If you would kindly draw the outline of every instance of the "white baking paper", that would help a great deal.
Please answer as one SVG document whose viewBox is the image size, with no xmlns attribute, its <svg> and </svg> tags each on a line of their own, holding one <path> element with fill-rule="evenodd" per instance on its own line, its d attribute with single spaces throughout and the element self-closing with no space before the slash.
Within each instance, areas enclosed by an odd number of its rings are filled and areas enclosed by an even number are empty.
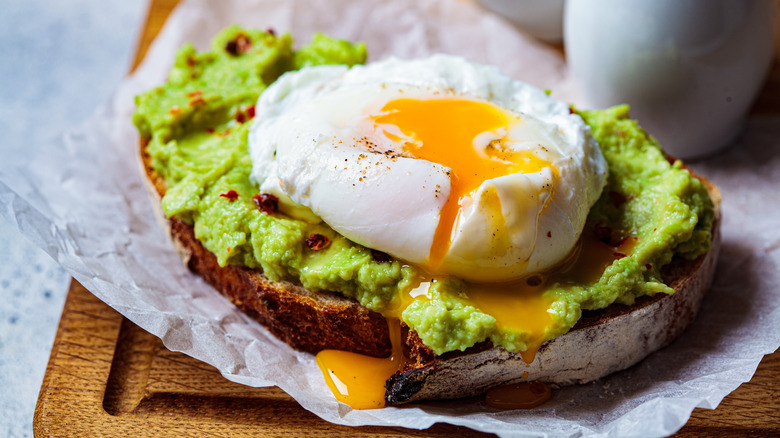
<svg viewBox="0 0 780 438">
<path fill-rule="evenodd" d="M 33 148 L 26 162 L 0 161 L 0 213 L 30 239 L 46 251 L 90 291 L 138 325 L 161 338 L 168 349 L 180 351 L 217 367 L 227 379 L 253 386 L 278 385 L 306 408 L 327 421 L 348 425 L 379 425 L 424 428 L 441 421 L 508 436 L 657 436 L 669 434 L 682 427 L 695 407 L 713 408 L 732 390 L 750 379 L 763 355 L 775 351 L 780 343 L 779 269 L 780 263 L 780 116 L 751 118 L 743 138 L 726 153 L 693 166 L 723 190 L 723 248 L 714 285 L 692 327 L 677 342 L 630 369 L 594 383 L 560 389 L 549 403 L 533 410 L 495 411 L 478 399 L 426 403 L 358 412 L 336 402 L 325 384 L 312 355 L 293 351 L 186 270 L 154 219 L 137 161 L 138 136 L 131 123 L 133 96 L 163 82 L 177 48 L 187 40 L 205 49 L 211 36 L 230 23 L 292 32 L 299 42 L 306 42 L 315 30 L 366 43 L 374 60 L 390 55 L 415 57 L 437 52 L 459 54 L 479 62 L 498 65 L 512 76 L 553 91 L 553 96 L 577 101 L 560 52 L 526 37 L 500 19 L 467 2 L 451 0 L 356 1 L 248 0 L 217 1 L 193 0 L 178 6 L 138 71 L 123 82 L 112 99 L 85 123 L 53 144 Z"/>
</svg>

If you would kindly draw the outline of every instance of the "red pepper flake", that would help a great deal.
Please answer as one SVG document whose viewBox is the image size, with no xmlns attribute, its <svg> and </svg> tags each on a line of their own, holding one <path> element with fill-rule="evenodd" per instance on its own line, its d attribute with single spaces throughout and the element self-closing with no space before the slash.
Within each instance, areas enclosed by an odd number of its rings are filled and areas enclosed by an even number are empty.
<svg viewBox="0 0 780 438">
<path fill-rule="evenodd" d="M 264 212 L 268 214 L 275 213 L 278 209 L 278 198 L 271 194 L 255 194 L 252 199 L 259 209 Z"/>
<path fill-rule="evenodd" d="M 574 114 L 575 112 L 573 105 L 570 104 L 569 107 L 569 114 Z"/>
<path fill-rule="evenodd" d="M 645 264 L 646 270 L 650 270 L 652 269 L 652 265 L 651 264 L 647 264 L 646 265 Z"/>
<path fill-rule="evenodd" d="M 175 105 L 171 107 L 169 111 L 169 114 L 174 115 L 178 114 L 181 112 L 181 108 L 177 105 Z"/>
<path fill-rule="evenodd" d="M 203 98 L 202 96 L 196 96 L 190 100 L 188 104 L 191 106 L 196 106 L 205 104 L 206 102 Z"/>
<path fill-rule="evenodd" d="M 391 262 L 392 260 L 391 256 L 383 252 L 371 249 L 370 251 L 372 256 L 375 261 L 382 263 Z"/>
<path fill-rule="evenodd" d="M 227 198 L 230 202 L 233 202 L 238 199 L 239 195 L 236 191 L 231 189 L 227 192 L 219 195 L 221 197 Z"/>
<path fill-rule="evenodd" d="M 547 237 L 550 238 L 552 237 L 551 231 L 548 231 L 547 233 Z"/>
<path fill-rule="evenodd" d="M 186 61 L 187 65 L 190 67 L 194 67 L 196 64 L 196 60 L 193 56 L 189 56 Z"/>
<path fill-rule="evenodd" d="M 196 91 L 191 91 L 187 93 L 186 92 L 186 97 L 190 98 L 203 96 L 202 95 L 202 91 L 200 90 L 194 90 Z"/>
<path fill-rule="evenodd" d="M 255 106 L 254 105 L 247 107 L 245 111 L 238 110 L 235 115 L 235 120 L 239 123 L 244 123 L 249 120 L 253 119 L 255 116 Z"/>
<path fill-rule="evenodd" d="M 272 36 L 276 36 L 276 34 L 275 30 L 271 27 L 270 27 L 266 29 L 266 31 L 267 33 Z"/>
<path fill-rule="evenodd" d="M 319 234 L 313 234 L 306 239 L 306 244 L 310 249 L 315 250 L 320 250 L 326 248 L 330 244 L 330 240 L 326 236 Z"/>
<path fill-rule="evenodd" d="M 654 227 L 653 232 L 656 232 L 657 230 L 657 228 L 655 228 Z"/>
<path fill-rule="evenodd" d="M 250 38 L 245 34 L 239 33 L 231 40 L 226 43 L 225 49 L 230 55 L 234 56 L 238 56 L 249 51 L 252 45 Z"/>
<path fill-rule="evenodd" d="M 209 134 L 213 134 L 215 131 L 215 129 L 211 127 L 209 127 L 204 130 Z"/>
<path fill-rule="evenodd" d="M 625 257 L 627 257 L 627 255 L 623 253 L 619 252 L 615 252 L 614 255 L 615 258 L 617 259 L 621 259 Z"/>
</svg>

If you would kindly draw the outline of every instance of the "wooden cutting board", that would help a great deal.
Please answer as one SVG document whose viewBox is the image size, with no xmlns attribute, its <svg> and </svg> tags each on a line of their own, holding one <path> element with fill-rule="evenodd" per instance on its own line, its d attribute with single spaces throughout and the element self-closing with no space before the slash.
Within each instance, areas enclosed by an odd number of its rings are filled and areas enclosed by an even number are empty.
<svg viewBox="0 0 780 438">
<path fill-rule="evenodd" d="M 196 436 L 233 437 L 296 436 L 304 435 L 339 436 L 343 435 L 396 437 L 407 436 L 479 436 L 488 435 L 457 426 L 438 424 L 424 431 L 395 428 L 366 427 L 352 428 L 330 424 L 301 408 L 293 399 L 277 388 L 250 388 L 226 380 L 212 367 L 182 354 L 168 351 L 158 338 L 144 331 L 96 298 L 74 280 L 70 288 L 35 411 L 33 430 L 36 437 L 185 437 Z M 780 351 L 765 357 L 752 380 L 725 398 L 717 410 L 695 409 L 688 423 L 677 435 L 685 437 L 749 435 L 754 436 L 780 436 Z M 140 41 L 135 63 L 140 62 L 177 0 L 153 0 Z M 765 113 L 777 113 L 780 108 L 780 69 L 776 65 L 755 111 Z"/>
<path fill-rule="evenodd" d="M 298 436 L 305 433 L 333 437 L 342 435 L 395 437 L 408 436 L 488 436 L 468 429 L 442 423 L 422 431 L 399 428 L 364 427 L 353 428 L 331 424 L 304 410 L 289 396 L 277 388 L 252 388 L 225 380 L 215 368 L 182 354 L 168 351 L 158 338 L 144 331 L 102 302 L 74 280 L 70 288 L 35 411 L 34 432 L 37 437 L 178 437 L 201 436 L 228 437 Z M 678 434 L 683 437 L 714 436 L 780 436 L 780 351 L 764 358 L 751 382 L 743 384 L 723 401 L 717 410 L 696 409 L 688 423 Z"/>
</svg>

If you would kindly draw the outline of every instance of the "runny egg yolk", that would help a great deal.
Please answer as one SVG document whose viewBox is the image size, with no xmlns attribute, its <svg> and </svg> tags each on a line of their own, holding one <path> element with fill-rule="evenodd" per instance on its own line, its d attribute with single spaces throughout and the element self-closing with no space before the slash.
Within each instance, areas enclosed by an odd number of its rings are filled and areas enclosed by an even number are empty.
<svg viewBox="0 0 780 438">
<path fill-rule="evenodd" d="M 316 361 L 324 376 L 326 383 L 334 395 L 336 399 L 356 409 L 371 409 L 385 407 L 385 383 L 388 378 L 401 368 L 403 364 L 403 355 L 400 328 L 400 322 L 394 318 L 388 318 L 388 328 L 392 346 L 391 356 L 387 358 L 376 358 L 350 352 L 335 350 L 324 350 L 317 354 Z"/>
<path fill-rule="evenodd" d="M 542 294 L 546 289 L 545 284 L 532 282 L 538 277 L 530 277 L 529 279 L 505 284 L 473 284 L 469 286 L 465 302 L 476 307 L 495 318 L 498 329 L 521 331 L 529 333 L 529 340 L 525 351 L 519 353 L 527 364 L 532 363 L 539 348 L 546 340 L 546 332 L 554 322 L 549 310 L 554 300 Z"/>
<path fill-rule="evenodd" d="M 450 169 L 451 188 L 449 196 L 440 213 L 439 222 L 435 232 L 427 265 L 428 269 L 435 273 L 448 251 L 464 198 L 473 195 L 484 181 L 515 173 L 534 173 L 552 165 L 530 151 L 515 151 L 502 148 L 501 142 L 510 127 L 515 127 L 524 123 L 522 118 L 490 103 L 466 99 L 444 98 L 426 100 L 403 98 L 390 101 L 382 109 L 382 114 L 374 118 L 377 125 L 393 125 L 407 138 L 403 150 L 417 158 L 439 164 Z M 386 129 L 385 135 L 396 142 L 405 140 Z M 496 196 L 497 210 L 500 214 L 500 202 Z"/>
</svg>

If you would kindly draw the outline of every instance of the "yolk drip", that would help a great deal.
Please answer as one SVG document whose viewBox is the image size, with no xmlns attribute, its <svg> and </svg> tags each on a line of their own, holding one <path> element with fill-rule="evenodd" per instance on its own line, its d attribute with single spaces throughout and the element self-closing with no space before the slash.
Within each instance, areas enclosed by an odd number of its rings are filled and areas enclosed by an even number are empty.
<svg viewBox="0 0 780 438">
<path fill-rule="evenodd" d="M 570 264 L 563 266 L 562 272 L 579 283 L 589 284 L 598 281 L 601 276 L 607 267 L 612 264 L 615 260 L 632 254 L 638 242 L 638 237 L 630 237 L 626 238 L 616 246 L 611 245 L 598 240 L 594 233 L 585 230 L 582 234 L 578 248 Z"/>
<path fill-rule="evenodd" d="M 442 98 L 426 100 L 410 99 L 399 99 L 388 102 L 382 109 L 383 114 L 374 118 L 376 123 L 394 125 L 405 135 L 415 140 L 404 145 L 405 151 L 420 159 L 443 165 L 451 170 L 451 188 L 449 196 L 442 210 L 431 248 L 428 266 L 435 271 L 449 248 L 463 198 L 473 194 L 484 181 L 514 173 L 533 173 L 550 166 L 549 162 L 541 159 L 528 150 L 519 152 L 503 150 L 493 142 L 483 145 L 475 141 L 479 135 L 487 133 L 498 139 L 504 138 L 506 130 L 511 126 L 523 123 L 522 119 L 490 103 L 461 99 Z"/>
<path fill-rule="evenodd" d="M 316 355 L 316 361 L 325 378 L 326 383 L 334 395 L 336 399 L 356 409 L 372 409 L 385 407 L 385 383 L 402 365 L 404 359 L 400 336 L 400 324 L 398 320 L 388 318 L 388 326 L 392 347 L 391 357 L 385 358 L 377 358 L 349 352 L 336 350 L 323 350 Z"/>
<path fill-rule="evenodd" d="M 469 284 L 465 302 L 496 318 L 497 328 L 529 333 L 530 337 L 526 350 L 520 353 L 524 361 L 529 364 L 534 360 L 537 350 L 547 339 L 547 332 L 551 329 L 554 322 L 550 310 L 554 299 L 543 294 L 550 286 L 566 277 L 584 284 L 589 284 L 597 282 L 606 268 L 616 260 L 632 254 L 638 242 L 637 237 L 627 237 L 614 247 L 597 239 L 594 233 L 584 230 L 577 247 L 570 259 L 551 272 L 546 273 L 545 277 L 533 276 L 509 283 L 483 284 Z"/>
<path fill-rule="evenodd" d="M 398 296 L 396 301 L 393 305 L 389 306 L 382 310 L 383 316 L 401 320 L 403 311 L 414 301 L 417 300 L 428 300 L 427 292 L 431 282 L 427 281 L 419 281 L 416 286 L 402 293 Z"/>
<path fill-rule="evenodd" d="M 550 388 L 545 383 L 533 381 L 535 382 L 525 382 L 517 384 L 500 386 L 492 389 L 486 394 L 486 404 L 492 407 L 500 409 L 528 409 L 536 407 L 548 401 L 552 396 Z"/>
<path fill-rule="evenodd" d="M 524 361 L 529 364 L 532 362 L 539 347 L 547 340 L 546 335 L 549 328 L 553 322 L 552 316 L 549 312 L 553 300 L 543 295 L 544 288 L 542 284 L 534 282 L 535 276 L 529 279 L 510 283 L 496 284 L 469 284 L 467 303 L 496 318 L 497 328 L 529 333 L 530 337 L 526 350 L 520 353 Z"/>
</svg>

